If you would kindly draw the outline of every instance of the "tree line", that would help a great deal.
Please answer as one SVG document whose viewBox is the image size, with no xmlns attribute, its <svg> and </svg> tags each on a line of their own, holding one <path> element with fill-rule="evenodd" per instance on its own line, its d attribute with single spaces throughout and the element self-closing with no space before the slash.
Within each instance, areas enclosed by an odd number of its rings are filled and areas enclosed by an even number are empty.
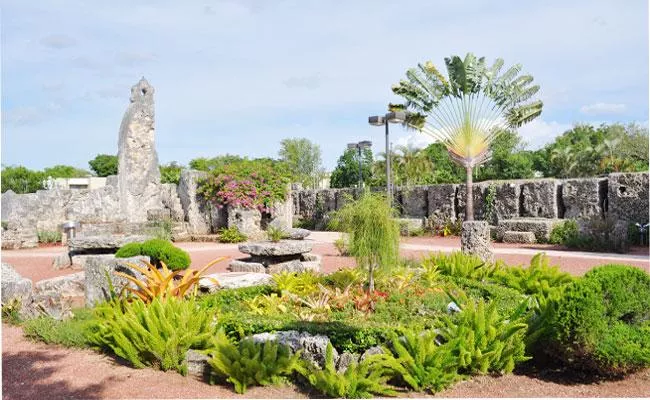
<svg viewBox="0 0 650 400">
<path fill-rule="evenodd" d="M 552 142 L 537 150 L 530 150 L 523 139 L 517 132 L 510 130 L 504 131 L 490 144 L 491 156 L 489 160 L 474 170 L 474 181 L 495 180 L 528 179 L 538 177 L 572 178 L 604 175 L 613 172 L 639 172 L 648 171 L 648 128 L 635 124 L 604 124 L 596 127 L 586 124 L 578 124 L 558 137 Z M 421 149 L 407 146 L 396 146 L 391 154 L 392 179 L 395 186 L 406 186 L 464 182 L 466 171 L 451 159 L 444 144 L 437 142 Z M 331 186 L 337 188 L 357 186 L 359 171 L 358 155 L 355 150 L 345 149 L 331 175 Z M 384 152 L 378 153 L 375 160 L 370 149 L 362 153 L 362 174 L 364 185 L 377 187 L 386 185 L 386 156 Z"/>
<path fill-rule="evenodd" d="M 497 137 L 490 146 L 491 159 L 474 170 L 475 181 L 492 180 L 525 179 L 537 177 L 551 177 L 564 178 L 596 176 L 614 172 L 633 172 L 648 171 L 648 129 L 635 124 L 624 125 L 616 124 L 594 126 L 586 124 L 578 124 L 558 137 L 551 143 L 538 150 L 529 150 L 522 137 L 514 131 L 505 131 Z M 422 149 L 397 145 L 391 154 L 394 184 L 398 186 L 423 185 L 445 183 L 462 183 L 465 179 L 465 170 L 451 159 L 445 145 L 441 143 L 434 143 Z M 44 188 L 43 183 L 48 178 L 69 178 L 93 176 L 104 177 L 117 174 L 118 160 L 116 155 L 101 154 L 89 161 L 89 171 L 66 165 L 56 165 L 40 171 L 31 170 L 23 166 L 2 166 L 2 193 L 10 189 L 17 193 L 31 193 Z M 328 175 L 322 164 L 322 152 L 318 145 L 305 138 L 288 138 L 281 142 L 278 160 L 285 164 L 294 182 L 300 182 L 304 188 L 319 188 Z M 336 188 L 357 186 L 359 172 L 358 151 L 346 149 L 339 158 L 336 167 L 330 175 L 330 186 Z M 386 185 L 385 152 L 374 155 L 369 148 L 362 151 L 362 177 L 365 185 L 379 187 Z M 198 170 L 209 171 L 246 158 L 227 154 L 210 158 L 202 157 L 191 160 L 187 167 Z M 178 161 L 160 165 L 162 183 L 178 183 L 183 166 Z"/>
</svg>

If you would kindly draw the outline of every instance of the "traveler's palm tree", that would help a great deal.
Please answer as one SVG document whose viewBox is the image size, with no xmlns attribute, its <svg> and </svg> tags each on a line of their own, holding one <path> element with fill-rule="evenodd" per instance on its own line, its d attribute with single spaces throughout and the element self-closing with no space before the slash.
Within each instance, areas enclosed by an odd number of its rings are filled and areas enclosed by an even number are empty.
<svg viewBox="0 0 650 400">
<path fill-rule="evenodd" d="M 414 112 L 414 116 L 410 117 L 409 124 L 445 144 L 452 159 L 466 168 L 467 182 L 466 220 L 473 220 L 473 207 L 472 174 L 474 167 L 487 161 L 490 157 L 489 147 L 500 131 L 510 128 L 517 128 L 539 116 L 542 111 L 542 102 L 538 100 L 531 100 L 538 91 L 540 86 L 532 85 L 533 77 L 529 75 L 520 75 L 521 67 L 518 63 L 500 74 L 504 61 L 498 58 L 491 67 L 487 66 L 484 58 L 477 58 L 469 52 L 463 60 L 457 56 L 445 59 L 448 77 L 443 76 L 431 62 L 427 62 L 407 71 L 405 80 L 392 87 L 393 92 L 405 98 L 405 109 Z"/>
</svg>

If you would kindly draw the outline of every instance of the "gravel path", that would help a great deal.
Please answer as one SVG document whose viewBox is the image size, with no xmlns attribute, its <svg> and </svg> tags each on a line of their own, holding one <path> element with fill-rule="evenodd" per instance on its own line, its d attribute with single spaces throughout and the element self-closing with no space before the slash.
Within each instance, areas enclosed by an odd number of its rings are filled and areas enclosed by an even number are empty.
<svg viewBox="0 0 650 400">
<path fill-rule="evenodd" d="M 69 349 L 32 342 L 23 337 L 21 328 L 2 324 L 2 351 L 2 398 L 7 400 L 72 399 L 163 399 L 180 398 L 184 399 L 201 398 L 304 398 L 308 396 L 293 386 L 264 388 L 254 387 L 247 391 L 245 395 L 237 395 L 228 386 L 210 385 L 190 377 L 184 377 L 174 372 L 163 372 L 150 369 L 134 369 L 117 363 L 110 357 L 88 350 Z M 561 384 L 546 377 L 518 375 L 509 375 L 501 377 L 477 377 L 469 381 L 459 383 L 448 390 L 438 394 L 437 397 L 641 397 L 650 394 L 650 370 L 646 370 L 621 381 L 606 382 L 598 384 Z M 409 397 L 431 397 L 420 393 L 404 393 Z"/>
</svg>

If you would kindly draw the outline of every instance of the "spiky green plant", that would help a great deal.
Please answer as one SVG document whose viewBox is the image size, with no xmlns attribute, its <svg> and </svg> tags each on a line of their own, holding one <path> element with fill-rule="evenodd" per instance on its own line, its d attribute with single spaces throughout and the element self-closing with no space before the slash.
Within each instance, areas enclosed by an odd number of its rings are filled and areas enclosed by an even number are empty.
<svg viewBox="0 0 650 400">
<path fill-rule="evenodd" d="M 289 347 L 273 341 L 257 343 L 250 339 L 245 339 L 236 344 L 230 341 L 223 330 L 219 330 L 213 341 L 213 347 L 208 353 L 211 358 L 208 361 L 215 377 L 224 379 L 233 384 L 236 392 L 243 395 L 249 386 L 256 385 L 266 386 L 284 383 L 289 375 L 299 367 L 300 352 L 293 353 Z"/>
<path fill-rule="evenodd" d="M 528 325 L 523 322 L 523 315 L 528 303 L 524 302 L 510 316 L 500 316 L 497 312 L 497 302 L 492 302 L 487 304 L 481 299 L 476 304 L 472 301 L 463 305 L 462 311 L 453 318 L 445 315 L 441 320 L 440 334 L 447 346 L 451 347 L 453 355 L 457 357 L 460 371 L 468 374 L 503 373 L 508 373 L 512 371 L 516 364 L 529 359 L 525 354 L 525 347 L 524 336 Z"/>
<path fill-rule="evenodd" d="M 531 100 L 539 90 L 539 86 L 532 85 L 533 77 L 529 75 L 520 75 L 521 65 L 517 64 L 500 74 L 504 61 L 498 58 L 491 67 L 487 66 L 484 57 L 478 58 L 469 52 L 464 59 L 454 56 L 445 59 L 447 78 L 429 61 L 407 71 L 406 78 L 392 87 L 393 92 L 406 99 L 405 108 L 416 113 L 406 121 L 445 145 L 452 159 L 466 169 L 467 178 L 466 185 L 466 220 L 473 220 L 474 212 L 473 206 L 472 175 L 474 167 L 487 161 L 490 157 L 489 146 L 503 129 L 519 127 L 541 115 L 543 103 L 538 100 Z"/>
<path fill-rule="evenodd" d="M 399 238 L 399 227 L 394 215 L 394 211 L 383 196 L 365 191 L 358 200 L 349 202 L 333 216 L 329 226 L 335 229 L 342 229 L 349 234 L 349 245 L 350 253 L 354 255 L 358 266 L 368 271 L 368 291 L 374 291 L 374 271 L 380 267 L 387 268 L 396 264 L 398 256 Z"/>
<path fill-rule="evenodd" d="M 303 360 L 299 371 L 315 389 L 329 397 L 336 398 L 371 398 L 378 395 L 389 396 L 395 396 L 395 391 L 387 383 L 391 377 L 390 370 L 382 363 L 376 361 L 376 357 L 372 356 L 358 362 L 352 362 L 344 372 L 338 372 L 335 367 L 332 344 L 328 343 L 326 351 L 325 364 L 323 369 L 309 361 Z"/>
<path fill-rule="evenodd" d="M 501 268 L 501 263 L 486 263 L 477 256 L 456 251 L 448 254 L 442 253 L 435 253 L 423 259 L 422 263 L 425 268 L 431 268 L 436 267 L 440 274 L 455 277 L 459 277 L 473 279 L 479 281 L 492 276 Z"/>
<path fill-rule="evenodd" d="M 198 307 L 194 299 L 186 300 L 171 297 L 164 301 L 156 297 L 149 305 L 139 300 L 128 303 L 115 300 L 104 304 L 96 308 L 97 321 L 89 335 L 89 341 L 95 345 L 110 349 L 118 356 L 125 359 L 137 368 L 149 366 L 163 370 L 175 369 L 183 374 L 187 374 L 187 367 L 183 362 L 188 349 L 206 349 L 216 330 L 212 314 L 205 312 L 198 312 Z"/>
<path fill-rule="evenodd" d="M 538 253 L 531 260 L 529 268 L 515 267 L 511 267 L 500 270 L 494 275 L 494 279 L 504 285 L 515 289 L 524 294 L 532 295 L 538 297 L 546 298 L 555 290 L 572 282 L 575 279 L 569 274 L 561 271 L 558 266 L 550 266 L 549 259 L 544 253 Z"/>
<path fill-rule="evenodd" d="M 277 288 L 282 294 L 291 293 L 297 295 L 308 295 L 317 292 L 318 290 L 319 277 L 312 271 L 297 272 L 282 271 L 282 272 L 273 274 L 272 277 L 273 282 Z"/>
<path fill-rule="evenodd" d="M 449 345 L 438 345 L 437 340 L 438 334 L 430 329 L 422 332 L 406 331 L 402 337 L 393 336 L 389 346 L 384 347 L 384 354 L 378 357 L 382 363 L 394 371 L 395 375 L 408 386 L 417 391 L 429 391 L 433 393 L 440 391 L 462 378 L 457 374 L 458 366 L 457 356 L 453 354 Z"/>
</svg>

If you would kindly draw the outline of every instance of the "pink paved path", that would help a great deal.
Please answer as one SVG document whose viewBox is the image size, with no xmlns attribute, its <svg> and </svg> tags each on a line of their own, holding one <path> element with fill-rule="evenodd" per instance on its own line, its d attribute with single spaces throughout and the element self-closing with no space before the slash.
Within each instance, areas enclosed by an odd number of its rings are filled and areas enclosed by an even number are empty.
<svg viewBox="0 0 650 400">
<path fill-rule="evenodd" d="M 538 252 L 545 251 L 553 264 L 559 265 L 563 270 L 576 275 L 581 275 L 595 266 L 610 263 L 618 263 L 635 265 L 650 272 L 650 263 L 648 255 L 648 248 L 635 248 L 628 254 L 589 253 L 570 251 L 563 251 L 559 246 L 545 245 L 518 245 L 494 243 L 495 257 L 513 265 L 520 264 L 528 265 L 531 258 Z M 22 275 L 35 281 L 77 272 L 71 269 L 56 270 L 52 269 L 52 261 L 55 256 L 65 251 L 65 247 L 45 247 L 34 249 L 10 250 L 2 251 L 2 261 L 11 264 Z M 354 260 L 349 257 L 340 257 L 332 242 L 341 235 L 334 232 L 314 232 L 307 240 L 313 243 L 313 252 L 323 256 L 323 272 L 331 272 L 343 267 L 354 266 Z M 418 237 L 403 239 L 400 247 L 402 256 L 412 258 L 420 258 L 431 252 L 460 250 L 459 238 Z M 234 258 L 246 256 L 239 252 L 236 244 L 205 243 L 189 242 L 175 244 L 191 253 L 192 268 L 200 268 L 215 258 L 223 256 Z M 225 272 L 228 264 L 227 260 L 210 268 L 210 272 Z"/>
</svg>

